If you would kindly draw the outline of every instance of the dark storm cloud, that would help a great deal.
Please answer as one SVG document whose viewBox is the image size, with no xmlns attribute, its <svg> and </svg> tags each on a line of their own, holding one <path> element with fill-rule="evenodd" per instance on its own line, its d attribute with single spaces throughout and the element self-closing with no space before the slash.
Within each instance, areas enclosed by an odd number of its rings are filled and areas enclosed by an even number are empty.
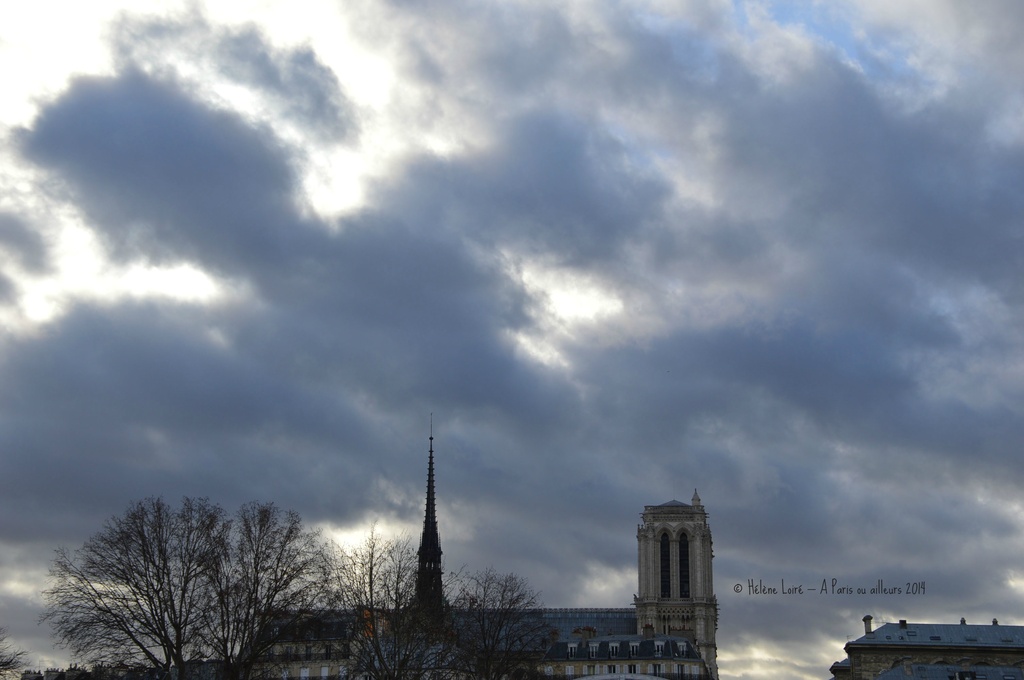
<svg viewBox="0 0 1024 680">
<path fill-rule="evenodd" d="M 21 525 L 19 532 L 39 532 L 41 522 L 51 518 L 58 523 L 46 532 L 59 531 L 63 541 L 98 523 L 130 498 L 152 495 L 205 495 L 236 500 L 295 493 L 279 484 L 310 450 L 323 453 L 335 445 L 358 451 L 369 439 L 342 399 L 328 402 L 316 387 L 287 381 L 272 363 L 229 351 L 201 333 L 212 319 L 185 309 L 142 308 L 95 308 L 76 311 L 40 339 L 8 348 L 0 399 L 4 406 L 3 429 L 6 474 L 49 480 L 44 496 L 36 489 L 13 490 L 4 497 L 11 513 L 43 499 L 50 510 L 35 523 Z M 352 483 L 352 477 L 338 474 L 339 487 Z"/>
<path fill-rule="evenodd" d="M 282 303 L 241 341 L 246 345 L 254 339 L 284 348 L 285 356 L 303 356 L 318 373 L 328 361 L 330 374 L 353 385 L 381 408 L 441 410 L 468 408 L 482 417 L 486 413 L 543 428 L 549 422 L 551 405 L 565 399 L 565 390 L 514 356 L 505 333 L 525 323 L 524 296 L 507 282 L 503 271 L 476 260 L 458 240 L 412 228 L 369 217 L 346 225 L 340 235 L 324 241 L 322 248 L 304 253 L 306 259 L 285 264 L 295 268 L 268 297 Z"/>
<path fill-rule="evenodd" d="M 636 167 L 629 157 L 629 150 L 599 125 L 579 115 L 540 111 L 513 117 L 500 129 L 498 147 L 485 149 L 477 155 L 448 162 L 425 157 L 407 169 L 401 183 L 390 185 L 377 199 L 383 204 L 399 208 L 411 219 L 424 209 L 486 245 L 511 246 L 522 252 L 550 257 L 569 266 L 613 260 L 629 244 L 643 239 L 650 224 L 659 218 L 661 203 L 668 195 L 668 187 L 652 172 Z"/>
<path fill-rule="evenodd" d="M 62 98 L 46 110 L 23 141 L 25 156 L 61 174 L 81 209 L 101 228 L 100 233 L 121 257 L 144 256 L 161 262 L 188 259 L 230 273 L 254 267 L 273 259 L 309 228 L 294 216 L 295 176 L 269 135 L 247 126 L 234 114 L 210 110 L 188 99 L 175 84 L 154 80 L 136 71 L 117 78 L 84 78 L 77 80 Z"/>
<path fill-rule="evenodd" d="M 337 230 L 299 217 L 291 196 L 296 184 L 282 148 L 232 115 L 209 109 L 191 100 L 177 86 L 132 71 L 116 79 L 83 79 L 49 108 L 22 140 L 26 154 L 58 175 L 120 259 L 191 260 L 254 285 L 257 307 L 221 308 L 207 316 L 184 308 L 98 308 L 69 315 L 48 336 L 11 352 L 8 400 L 22 381 L 34 383 L 17 398 L 27 405 L 24 413 L 11 415 L 12 433 L 31 442 L 26 454 L 35 462 L 71 455 L 60 442 L 77 437 L 75 464 L 93 466 L 127 456 L 123 472 L 144 487 L 159 473 L 167 486 L 184 485 L 197 468 L 204 470 L 202 488 L 269 489 L 263 479 L 285 479 L 283 457 L 303 450 L 320 457 L 346 437 L 329 424 L 364 400 L 380 409 L 457 410 L 542 431 L 553 426 L 554 404 L 570 403 L 566 391 L 514 357 L 505 333 L 526 323 L 525 300 L 497 265 L 480 262 L 456 237 L 427 222 L 411 225 L 367 213 L 347 221 Z M 366 454 L 393 461 L 398 454 L 359 434 L 341 465 L 358 466 Z M 28 415 L 44 401 L 65 426 L 43 434 Z"/>
<path fill-rule="evenodd" d="M 788 200 L 790 209 L 783 219 L 790 237 L 866 251 L 920 268 L 923 274 L 957 275 L 967 280 L 979 279 L 1010 290 L 1017 287 L 1011 273 L 1019 267 L 1016 218 L 1022 207 L 1018 192 L 1011 190 L 1019 182 L 1024 158 L 1018 150 L 977 146 L 985 122 L 982 112 L 927 110 L 903 118 L 882 102 L 863 79 L 833 66 L 806 75 L 800 87 L 787 90 L 785 99 L 757 96 L 732 110 L 725 143 L 727 163 L 722 172 L 741 172 L 737 190 L 745 187 L 744 176 L 758 183 L 769 180 L 772 192 Z"/>
</svg>

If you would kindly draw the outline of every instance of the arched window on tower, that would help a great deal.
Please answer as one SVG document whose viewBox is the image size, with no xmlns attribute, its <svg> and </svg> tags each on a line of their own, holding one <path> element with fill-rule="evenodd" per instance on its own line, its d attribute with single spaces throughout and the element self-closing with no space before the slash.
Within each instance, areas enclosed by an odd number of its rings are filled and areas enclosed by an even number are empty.
<svg viewBox="0 0 1024 680">
<path fill-rule="evenodd" d="M 671 596 L 670 589 L 671 585 L 670 562 L 671 564 L 670 553 L 670 540 L 667 533 L 662 533 L 660 541 L 660 585 L 661 597 L 666 598 Z"/>
<path fill-rule="evenodd" d="M 688 538 L 685 534 L 681 534 L 679 538 L 679 596 L 683 598 L 690 598 L 690 578 Z"/>
</svg>

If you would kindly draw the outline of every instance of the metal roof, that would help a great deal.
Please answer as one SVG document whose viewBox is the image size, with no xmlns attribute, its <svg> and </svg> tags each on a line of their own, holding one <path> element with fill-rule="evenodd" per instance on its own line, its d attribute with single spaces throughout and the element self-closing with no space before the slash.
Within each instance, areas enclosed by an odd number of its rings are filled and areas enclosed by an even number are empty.
<svg viewBox="0 0 1024 680">
<path fill-rule="evenodd" d="M 886 645 L 899 646 L 910 645 L 980 647 L 1024 647 L 1024 626 L 1017 626 L 993 624 L 989 625 L 910 623 L 902 621 L 898 623 L 887 623 L 872 632 L 848 643 L 848 645 L 867 646 Z"/>
<path fill-rule="evenodd" d="M 540 610 L 540 614 L 545 623 L 558 632 L 561 638 L 572 638 L 578 630 L 590 627 L 598 635 L 626 635 L 636 633 L 638 626 L 635 608 L 566 608 L 560 609 L 550 608 Z"/>
<path fill-rule="evenodd" d="M 977 665 L 966 667 L 949 665 L 945 664 L 912 664 L 909 675 L 905 666 L 900 665 L 878 675 L 875 680 L 953 680 L 1024 680 L 1024 674 L 1020 668 L 1007 666 L 993 666 Z"/>
</svg>

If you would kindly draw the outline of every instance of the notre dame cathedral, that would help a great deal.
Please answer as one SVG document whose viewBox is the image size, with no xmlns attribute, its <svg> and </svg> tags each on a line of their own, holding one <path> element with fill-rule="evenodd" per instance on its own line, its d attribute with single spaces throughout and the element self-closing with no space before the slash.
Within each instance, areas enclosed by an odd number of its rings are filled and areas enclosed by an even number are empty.
<svg viewBox="0 0 1024 680">
<path fill-rule="evenodd" d="M 692 639 L 712 673 L 717 676 L 717 651 L 716 638 L 718 608 L 713 586 L 712 561 L 712 540 L 706 512 L 695 489 L 690 505 L 674 500 L 660 505 L 646 506 L 637 532 L 638 548 L 638 592 L 634 601 L 639 633 L 649 626 L 659 633 L 670 636 L 679 635 Z"/>
<path fill-rule="evenodd" d="M 696 489 L 689 504 L 674 500 L 644 507 L 637 531 L 638 559 L 638 588 L 631 608 L 549 608 L 538 611 L 548 635 L 538 640 L 532 663 L 536 662 L 536 673 L 552 680 L 570 680 L 587 675 L 589 680 L 718 680 L 716 633 L 719 614 L 712 579 L 712 541 L 707 514 Z M 313 678 L 318 665 L 320 678 L 332 680 L 366 677 L 352 667 L 356 656 L 351 653 L 366 635 L 365 628 L 355 628 L 345 614 L 332 619 L 313 620 L 295 628 L 277 642 L 268 660 L 282 678 Z M 431 433 L 427 465 L 426 503 L 415 585 L 416 600 L 425 613 L 442 616 L 445 604 L 441 542 L 436 506 L 433 437 Z"/>
<path fill-rule="evenodd" d="M 706 512 L 696 489 L 689 504 L 674 500 L 662 504 L 645 506 L 638 529 L 638 589 L 632 608 L 593 608 L 545 609 L 541 614 L 552 629 L 552 643 L 541 663 L 546 676 L 591 676 L 689 678 L 718 680 L 716 634 L 719 615 L 712 574 L 712 540 Z M 438 607 L 441 596 L 441 552 L 435 505 L 433 436 L 430 437 L 427 492 L 423 531 L 419 551 L 418 593 L 426 606 Z"/>
</svg>

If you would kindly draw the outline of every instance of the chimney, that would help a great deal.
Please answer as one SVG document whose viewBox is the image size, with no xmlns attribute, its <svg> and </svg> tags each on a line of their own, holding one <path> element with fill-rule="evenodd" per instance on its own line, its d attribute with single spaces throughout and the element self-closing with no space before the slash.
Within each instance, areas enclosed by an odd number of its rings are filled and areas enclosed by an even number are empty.
<svg viewBox="0 0 1024 680">
<path fill-rule="evenodd" d="M 899 619 L 899 628 L 902 629 L 906 629 L 907 627 L 907 622 L 905 619 L 901 619 L 900 621 Z"/>
<path fill-rule="evenodd" d="M 649 623 L 644 625 L 643 631 L 643 635 L 644 639 L 654 639 L 655 633 L 654 626 Z"/>
<path fill-rule="evenodd" d="M 993 618 L 992 621 L 992 625 L 999 625 L 998 622 L 997 618 Z"/>
<path fill-rule="evenodd" d="M 961 625 L 965 625 L 966 623 L 966 619 L 963 617 L 961 617 L 960 623 Z"/>
<path fill-rule="evenodd" d="M 864 626 L 865 630 L 865 634 L 868 635 L 872 634 L 872 623 L 873 617 L 869 614 L 863 617 Z"/>
</svg>

